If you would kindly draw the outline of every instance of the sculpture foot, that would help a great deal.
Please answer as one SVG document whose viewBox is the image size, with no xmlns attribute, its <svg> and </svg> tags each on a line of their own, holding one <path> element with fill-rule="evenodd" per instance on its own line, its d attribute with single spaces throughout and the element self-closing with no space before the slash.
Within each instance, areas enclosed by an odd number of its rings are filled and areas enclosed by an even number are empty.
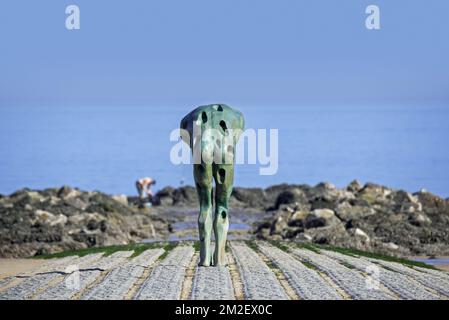
<svg viewBox="0 0 449 320">
<path fill-rule="evenodd" d="M 199 265 L 197 266 L 209 267 L 210 265 L 210 263 L 203 262 L 202 264 L 201 262 L 197 264 Z"/>
<path fill-rule="evenodd" d="M 211 259 L 205 259 L 204 261 L 200 261 L 198 264 L 198 266 L 209 267 L 214 265 L 213 258 L 209 258 Z"/>
</svg>

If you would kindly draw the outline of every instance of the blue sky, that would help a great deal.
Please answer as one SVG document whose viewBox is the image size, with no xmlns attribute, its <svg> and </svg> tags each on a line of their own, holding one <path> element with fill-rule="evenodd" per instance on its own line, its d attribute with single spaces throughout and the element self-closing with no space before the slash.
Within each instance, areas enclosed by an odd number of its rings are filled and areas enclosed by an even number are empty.
<svg viewBox="0 0 449 320">
<path fill-rule="evenodd" d="M 341 187 L 355 178 L 413 191 L 423 187 L 445 196 L 449 195 L 449 151 L 444 148 L 449 132 L 449 1 L 443 0 L 130 0 L 2 0 L 0 7 L 0 169 L 0 193 L 9 193 L 23 187 L 41 188 L 67 184 L 88 190 L 97 189 L 112 193 L 134 193 L 134 179 L 148 174 L 158 179 L 158 188 L 167 185 L 176 186 L 182 178 L 191 179 L 191 168 L 174 167 L 168 160 L 170 148 L 169 133 L 187 112 L 198 105 L 221 102 L 241 110 L 245 115 L 247 128 L 279 128 L 279 173 L 274 176 L 259 177 L 257 166 L 238 167 L 236 184 L 243 186 L 264 186 L 283 182 L 316 184 L 321 181 L 329 181 Z M 65 28 L 66 6 L 77 4 L 81 11 L 81 30 L 70 31 Z M 380 6 L 381 30 L 372 31 L 365 29 L 366 7 L 372 4 Z"/>
<path fill-rule="evenodd" d="M 41 1 L 10 0 L 2 1 L 0 15 L 0 106 L 29 105 L 141 105 L 160 106 L 164 104 L 196 105 L 212 101 L 221 101 L 231 104 L 269 105 L 311 103 L 335 104 L 358 103 L 449 103 L 449 26 L 447 21 L 449 2 L 445 0 L 397 0 L 393 1 L 371 0 L 309 0 L 305 1 L 291 0 L 230 0 L 224 1 L 208 0 L 128 1 L 94 0 L 49 0 Z M 365 9 L 368 4 L 377 4 L 381 10 L 381 31 L 370 31 L 365 28 Z M 81 11 L 81 30 L 71 31 L 65 29 L 65 7 L 70 4 L 78 4 Z"/>
</svg>

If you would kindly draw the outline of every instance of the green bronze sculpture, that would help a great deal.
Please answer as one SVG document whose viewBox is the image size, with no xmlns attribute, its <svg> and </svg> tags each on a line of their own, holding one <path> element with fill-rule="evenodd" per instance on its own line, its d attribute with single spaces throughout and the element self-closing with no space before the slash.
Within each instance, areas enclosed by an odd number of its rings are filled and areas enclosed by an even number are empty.
<svg viewBox="0 0 449 320">
<path fill-rule="evenodd" d="M 244 119 L 241 113 L 222 103 L 197 107 L 181 120 L 181 138 L 191 147 L 193 158 L 193 174 L 199 199 L 200 209 L 198 224 L 200 244 L 200 260 L 199 265 L 204 266 L 213 265 L 217 266 L 224 265 L 226 239 L 229 226 L 228 203 L 233 187 L 235 146 L 244 128 Z M 211 251 L 211 242 L 212 226 L 215 234 L 215 249 L 213 257 Z M 213 179 L 216 185 L 214 196 L 213 190 Z M 214 212 L 212 206 L 213 196 L 215 199 Z"/>
</svg>

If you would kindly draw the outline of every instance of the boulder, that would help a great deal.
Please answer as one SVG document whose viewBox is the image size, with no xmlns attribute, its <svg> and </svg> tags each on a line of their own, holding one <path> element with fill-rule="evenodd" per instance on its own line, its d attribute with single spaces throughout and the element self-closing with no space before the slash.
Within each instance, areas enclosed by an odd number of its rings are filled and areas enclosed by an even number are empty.
<svg viewBox="0 0 449 320">
<path fill-rule="evenodd" d="M 351 237 L 346 231 L 342 224 L 336 224 L 336 225 L 321 227 L 323 228 L 316 228 L 308 229 L 306 232 L 307 235 L 312 238 L 312 242 L 320 244 L 328 244 L 337 245 L 341 246 L 342 244 L 347 243 L 345 244 L 351 243 Z"/>
<path fill-rule="evenodd" d="M 395 251 L 399 249 L 399 246 L 392 242 L 389 242 L 385 244 L 385 247 L 389 249 L 389 250 L 393 250 Z"/>
<path fill-rule="evenodd" d="M 327 209 L 314 209 L 311 214 L 317 217 L 325 219 L 327 221 L 333 219 L 335 216 L 335 214 L 333 210 Z"/>
<path fill-rule="evenodd" d="M 267 203 L 267 206 L 274 208 L 276 204 L 277 199 L 281 193 L 297 189 L 301 190 L 306 193 L 308 189 L 310 189 L 311 188 L 307 185 L 302 185 L 282 184 L 277 184 L 279 185 L 274 185 L 266 188 L 264 191 Z"/>
<path fill-rule="evenodd" d="M 260 188 L 243 188 L 235 187 L 232 192 L 231 196 L 231 203 L 234 205 L 231 207 L 240 206 L 256 208 L 263 208 L 267 207 L 272 204 L 267 201 L 266 197 L 265 190 Z M 233 202 L 232 200 L 237 200 Z"/>
<path fill-rule="evenodd" d="M 326 221 L 324 218 L 318 217 L 312 214 L 309 214 L 306 218 L 304 222 L 304 224 L 305 228 L 309 229 L 314 228 L 318 228 L 326 226 Z"/>
<path fill-rule="evenodd" d="M 176 189 L 169 187 L 165 187 L 157 192 L 152 201 L 153 205 L 160 206 L 185 205 L 194 206 L 198 206 L 198 200 L 197 193 L 195 188 L 190 186 L 187 186 Z"/>
<path fill-rule="evenodd" d="M 128 199 L 126 195 L 122 194 L 118 195 L 116 195 L 112 196 L 113 199 L 118 202 L 126 206 L 128 206 Z"/>
<path fill-rule="evenodd" d="M 68 250 L 73 250 L 95 246 L 102 246 L 124 244 L 143 240 L 151 237 L 155 238 L 168 233 L 167 222 L 162 218 L 155 219 L 125 204 L 126 197 L 115 198 L 99 192 L 87 192 L 65 186 L 58 189 L 47 189 L 40 191 L 34 191 L 27 189 L 23 189 L 0 199 L 0 257 L 25 257 Z"/>
<path fill-rule="evenodd" d="M 367 206 L 356 205 L 353 205 L 348 201 L 343 201 L 336 206 L 335 211 L 336 215 L 342 220 L 347 221 L 356 219 L 360 219 L 374 214 L 377 212 L 371 207 Z"/>
<path fill-rule="evenodd" d="M 412 225 L 419 226 L 430 225 L 432 222 L 430 218 L 424 213 L 420 212 L 415 212 L 409 215 L 409 221 Z"/>
<path fill-rule="evenodd" d="M 362 200 L 363 200 L 369 205 L 376 205 L 374 204 L 384 205 L 388 202 L 387 197 L 392 191 L 382 186 L 370 183 L 367 183 L 358 193 L 357 197 Z"/>
<path fill-rule="evenodd" d="M 280 215 L 274 220 L 270 230 L 270 235 L 274 235 L 278 234 L 278 235 L 282 234 L 283 230 L 287 228 L 288 226 L 287 220 L 286 220 L 284 216 Z"/>
<path fill-rule="evenodd" d="M 341 224 L 342 223 L 339 218 L 335 215 L 334 211 L 329 209 L 315 209 L 307 216 L 306 221 L 306 228 L 315 228 L 323 226 L 328 226 L 332 225 Z"/>
<path fill-rule="evenodd" d="M 357 180 L 353 180 L 347 187 L 346 190 L 350 191 L 351 192 L 355 193 L 359 192 L 362 188 L 362 187 L 361 183 Z"/>
<path fill-rule="evenodd" d="M 55 219 L 55 215 L 47 211 L 41 210 L 36 210 L 35 215 L 37 222 L 42 223 L 48 223 L 52 220 Z"/>
<path fill-rule="evenodd" d="M 359 238 L 363 241 L 368 242 L 370 241 L 370 238 L 367 233 L 362 230 L 358 228 L 352 228 L 348 230 L 348 232 L 349 234 Z"/>
<path fill-rule="evenodd" d="M 191 205 L 193 204 L 197 205 L 198 203 L 198 199 L 197 192 L 195 188 L 191 186 L 185 186 L 174 190 L 173 195 L 174 200 L 174 204 L 187 204 Z"/>
<path fill-rule="evenodd" d="M 84 201 L 79 198 L 72 197 L 68 197 L 64 199 L 64 203 L 69 206 L 79 210 L 84 211 L 89 205 L 88 203 Z M 56 200 L 53 198 L 51 198 L 50 201 L 49 205 L 53 205 L 53 206 L 57 204 Z"/>
<path fill-rule="evenodd" d="M 319 184 L 314 187 L 295 187 L 303 192 L 293 194 L 291 186 L 281 191 L 276 202 L 278 209 L 274 211 L 273 220 L 277 219 L 281 211 L 291 214 L 277 221 L 273 227 L 277 238 L 305 240 L 305 235 L 312 237 L 311 241 L 319 243 L 329 243 L 337 246 L 350 247 L 387 254 L 400 255 L 411 255 L 432 254 L 445 255 L 449 254 L 449 202 L 445 199 L 432 194 L 427 191 L 422 191 L 412 194 L 406 191 L 393 189 L 367 182 L 362 188 L 359 182 L 353 182 L 347 187 L 341 190 L 328 183 Z M 306 206 L 295 204 L 298 198 L 305 202 L 303 195 L 307 198 Z M 260 230 L 267 238 L 267 232 Z M 268 239 L 273 238 L 268 234 Z"/>
<path fill-rule="evenodd" d="M 394 204 L 393 209 L 394 212 L 403 213 L 411 213 L 418 212 L 422 211 L 422 204 L 419 202 L 418 197 L 411 194 L 407 192 L 399 190 L 400 191 L 393 192 L 391 196 L 393 200 Z"/>
<path fill-rule="evenodd" d="M 307 233 L 305 232 L 301 233 L 300 233 L 294 238 L 297 240 L 302 241 L 309 242 L 313 240 L 313 237 Z"/>
<path fill-rule="evenodd" d="M 296 210 L 298 211 L 294 211 L 289 220 L 288 225 L 291 226 L 295 226 L 302 227 L 304 226 L 304 222 L 306 218 L 309 214 L 309 211 L 301 210 Z"/>
<path fill-rule="evenodd" d="M 436 215 L 449 215 L 449 203 L 448 201 L 429 192 L 425 191 L 424 192 L 420 191 L 420 192 L 414 194 L 422 205 L 422 209 L 426 214 L 438 216 Z"/>
<path fill-rule="evenodd" d="M 68 186 L 63 186 L 58 190 L 57 195 L 60 198 L 64 199 L 68 199 L 78 197 L 81 195 L 81 191 L 77 189 L 72 188 Z"/>
<path fill-rule="evenodd" d="M 293 204 L 299 206 L 302 204 L 307 204 L 308 202 L 306 194 L 300 189 L 296 188 L 293 189 L 284 191 L 279 194 L 274 205 L 274 208 L 278 210 L 281 205 L 289 205 Z"/>
<path fill-rule="evenodd" d="M 311 209 L 329 209 L 334 210 L 338 203 L 342 201 L 347 200 L 354 199 L 355 197 L 353 193 L 343 189 L 337 189 L 334 185 L 327 183 L 321 183 L 316 186 L 308 191 L 308 197 L 311 204 Z"/>
<path fill-rule="evenodd" d="M 64 226 L 67 222 L 68 220 L 66 216 L 62 214 L 59 214 L 53 218 L 50 222 L 50 226 L 54 226 L 59 225 Z"/>
</svg>

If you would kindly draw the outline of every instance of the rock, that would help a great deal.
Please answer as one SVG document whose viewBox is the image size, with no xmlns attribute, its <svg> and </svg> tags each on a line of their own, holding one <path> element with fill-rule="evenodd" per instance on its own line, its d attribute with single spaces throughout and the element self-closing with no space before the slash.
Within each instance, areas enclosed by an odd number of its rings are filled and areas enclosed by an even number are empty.
<svg viewBox="0 0 449 320">
<path fill-rule="evenodd" d="M 269 206 L 267 205 L 273 205 L 268 203 L 266 197 L 265 190 L 260 188 L 243 188 L 235 187 L 232 192 L 231 201 L 232 207 L 238 206 L 238 205 L 246 207 L 259 208 L 264 208 Z M 233 203 L 232 200 L 237 200 Z"/>
<path fill-rule="evenodd" d="M 304 209 L 310 209 L 310 205 L 307 200 L 307 197 L 302 197 L 298 203 L 294 202 L 298 200 L 291 201 L 287 199 L 281 200 L 282 198 L 297 194 L 302 192 L 304 193 L 311 188 L 306 185 L 297 185 L 282 184 L 269 187 L 265 189 L 259 188 L 234 188 L 230 198 L 230 205 L 234 208 L 249 208 L 257 210 L 275 209 L 277 197 L 280 200 L 278 204 L 279 207 L 284 204 L 289 205 L 305 205 Z M 170 206 L 177 205 L 193 207 L 198 207 L 197 193 L 194 187 L 188 186 L 179 188 L 165 187 L 157 192 L 152 202 L 156 206 Z M 128 202 L 133 205 L 137 205 L 140 201 L 137 197 L 128 197 Z M 279 198 L 282 193 L 284 194 Z"/>
<path fill-rule="evenodd" d="M 282 205 L 278 208 L 281 210 L 289 213 L 292 214 L 296 211 L 291 207 L 287 205 Z"/>
<path fill-rule="evenodd" d="M 352 192 L 356 193 L 362 189 L 362 186 L 358 180 L 353 180 L 347 187 L 346 189 L 351 192 Z"/>
<path fill-rule="evenodd" d="M 68 220 L 66 216 L 62 214 L 60 214 L 56 216 L 51 220 L 50 221 L 50 226 L 62 225 L 60 226 L 62 226 L 66 224 Z"/>
<path fill-rule="evenodd" d="M 197 205 L 198 201 L 197 192 L 195 188 L 190 186 L 185 186 L 174 190 L 173 194 L 174 200 L 174 204 L 193 204 Z"/>
<path fill-rule="evenodd" d="M 304 225 L 304 221 L 309 214 L 309 212 L 307 211 L 297 210 L 299 211 L 295 211 L 290 218 L 289 222 L 288 223 L 289 226 L 299 226 L 303 227 Z"/>
<path fill-rule="evenodd" d="M 335 210 L 335 212 L 338 216 L 341 219 L 345 221 L 346 221 L 363 218 L 374 214 L 377 212 L 371 207 L 364 206 L 358 205 L 351 205 L 349 201 L 345 201 L 343 202 L 338 204 Z"/>
<path fill-rule="evenodd" d="M 232 209 L 250 208 L 270 216 L 269 220 L 263 219 L 254 228 L 256 236 L 260 239 L 309 241 L 396 255 L 449 255 L 449 201 L 428 192 L 411 193 L 369 183 L 360 188 L 360 184 L 355 182 L 340 190 L 331 184 L 323 183 L 315 186 L 282 184 L 266 188 L 237 188 L 231 197 Z M 97 191 L 88 192 L 68 187 L 39 190 L 21 189 L 8 196 L 0 197 L 0 257 L 25 257 L 41 253 L 134 242 L 144 239 L 158 239 L 169 234 L 169 226 L 177 221 L 164 218 L 163 214 L 173 206 L 187 210 L 198 209 L 195 187 L 165 188 L 158 192 L 154 200 L 160 202 L 151 208 L 137 209 L 136 197 L 128 197 L 125 204 L 125 197 L 112 197 Z"/>
<path fill-rule="evenodd" d="M 73 215 L 68 218 L 68 223 L 76 226 L 82 224 L 86 218 L 86 214 L 82 213 L 78 213 L 80 214 Z"/>
<path fill-rule="evenodd" d="M 394 251 L 399 249 L 399 246 L 392 242 L 389 242 L 384 245 L 390 250 L 394 250 Z"/>
<path fill-rule="evenodd" d="M 126 195 L 122 194 L 120 195 L 115 195 L 111 197 L 116 201 L 121 203 L 126 206 L 128 206 L 128 199 Z"/>
<path fill-rule="evenodd" d="M 385 187 L 370 183 L 367 183 L 359 192 L 357 197 L 365 201 L 370 205 L 379 204 L 385 204 L 387 201 L 386 197 L 391 193 L 391 190 L 389 190 Z"/>
<path fill-rule="evenodd" d="M 160 197 L 158 201 L 158 205 L 165 206 L 170 206 L 174 205 L 174 199 L 171 197 Z"/>
<path fill-rule="evenodd" d="M 414 213 L 409 216 L 409 222 L 414 225 L 417 226 L 419 226 L 430 225 L 432 221 L 431 220 L 430 218 L 423 213 Z"/>
<path fill-rule="evenodd" d="M 270 234 L 273 235 L 280 234 L 282 233 L 284 229 L 288 227 L 287 220 L 282 216 L 278 216 L 274 221 L 271 227 Z"/>
<path fill-rule="evenodd" d="M 326 202 L 333 202 L 338 196 L 338 191 L 335 187 L 334 185 L 327 183 L 320 183 L 315 186 L 315 187 L 308 190 L 308 194 L 309 201 L 315 201 L 320 199 Z"/>
<path fill-rule="evenodd" d="M 286 191 L 299 190 L 300 190 L 306 193 L 306 192 L 310 187 L 307 185 L 298 185 L 284 184 L 280 184 L 278 185 L 270 186 L 264 190 L 265 195 L 267 203 L 266 202 L 266 207 L 271 207 L 274 209 L 277 200 L 280 194 Z"/>
<path fill-rule="evenodd" d="M 310 235 L 306 233 L 299 233 L 296 237 L 297 240 L 302 241 L 309 241 L 313 240 L 313 237 Z"/>
<path fill-rule="evenodd" d="M 61 199 L 53 195 L 51 195 L 45 199 L 44 202 L 45 206 L 55 206 L 60 204 L 61 203 Z M 69 203 L 72 199 L 68 199 Z M 74 198 L 73 200 L 79 200 Z M 82 210 L 84 210 L 83 208 Z"/>
<path fill-rule="evenodd" d="M 301 211 L 295 211 L 292 215 L 290 220 L 294 220 L 292 221 L 298 220 L 302 220 L 309 214 L 307 213 L 309 212 L 305 211 L 299 210 Z"/>
<path fill-rule="evenodd" d="M 39 223 L 49 223 L 53 220 L 55 219 L 54 213 L 53 215 L 52 213 L 42 210 L 36 210 L 35 215 Z"/>
<path fill-rule="evenodd" d="M 292 227 L 288 226 L 284 228 L 281 233 L 282 239 L 288 239 L 295 238 L 295 236 L 303 232 L 305 230 L 301 227 Z"/>
<path fill-rule="evenodd" d="M 407 192 L 399 190 L 400 191 L 393 192 L 391 196 L 393 198 L 394 204 L 393 211 L 399 213 L 411 213 L 415 212 L 422 211 L 422 204 L 419 202 L 418 197 L 411 194 Z"/>
<path fill-rule="evenodd" d="M 341 190 L 334 187 L 336 186 L 326 183 L 322 183 L 308 190 L 308 198 L 311 205 L 311 210 L 320 209 L 329 209 L 334 210 L 337 205 L 341 202 L 345 200 L 349 200 L 355 197 L 353 193 L 346 190 Z"/>
<path fill-rule="evenodd" d="M 283 185 L 276 202 L 279 206 L 273 213 L 273 219 L 276 238 L 291 239 L 305 239 L 306 234 L 311 237 L 313 242 L 320 243 L 327 243 L 344 247 L 349 247 L 386 254 L 399 255 L 421 255 L 428 254 L 449 255 L 449 201 L 428 192 L 421 191 L 413 194 L 405 191 L 392 189 L 371 183 L 367 183 L 362 188 L 358 182 L 352 182 L 349 186 L 343 189 L 336 188 L 332 185 L 324 183 L 314 187 Z M 299 197 L 291 191 L 295 189 L 302 190 L 297 194 L 304 195 L 307 199 L 302 198 L 300 206 L 293 202 Z M 272 235 L 267 234 L 266 228 L 255 233 L 263 232 L 266 239 L 272 239 Z M 280 214 L 284 216 L 282 220 L 276 221 Z M 293 210 L 289 217 L 287 207 Z M 284 202 L 289 204 L 278 204 Z"/>
<path fill-rule="evenodd" d="M 187 206 L 185 205 L 192 206 L 198 206 L 198 200 L 197 193 L 195 188 L 190 186 L 184 186 L 186 187 L 181 187 L 177 189 L 170 187 L 165 187 L 157 192 L 152 201 L 153 205 L 160 206 L 165 206 L 180 205 Z"/>
<path fill-rule="evenodd" d="M 275 203 L 274 208 L 278 210 L 281 205 L 298 204 L 297 205 L 303 204 L 308 202 L 307 198 L 305 194 L 302 190 L 298 189 L 291 189 L 293 190 L 288 190 L 281 193 L 278 196 Z"/>
<path fill-rule="evenodd" d="M 326 220 L 329 220 L 335 217 L 335 214 L 333 210 L 327 209 L 316 209 L 312 212 L 312 216 L 313 215 L 317 217 L 322 218 Z"/>
<path fill-rule="evenodd" d="M 106 229 L 106 223 L 103 223 L 108 220 L 103 216 L 97 213 L 88 213 L 84 215 L 84 223 L 86 227 L 86 229 L 91 231 L 94 230 L 100 229 L 101 225 L 103 233 Z"/>
<path fill-rule="evenodd" d="M 28 257 L 40 254 L 79 249 L 94 246 L 103 246 L 123 244 L 140 241 L 149 238 L 159 238 L 167 233 L 167 222 L 162 218 L 155 219 L 127 205 L 122 201 L 127 197 L 114 198 L 99 192 L 87 192 L 65 186 L 58 189 L 47 189 L 40 191 L 23 189 L 0 199 L 0 257 Z"/>
<path fill-rule="evenodd" d="M 308 229 L 313 228 L 317 228 L 326 226 L 326 221 L 324 218 L 318 217 L 312 214 L 309 214 L 306 218 L 304 222 L 305 229 L 306 228 Z"/>
<path fill-rule="evenodd" d="M 320 244 L 329 244 L 340 245 L 346 243 L 346 244 L 351 243 L 351 238 L 347 232 L 342 224 L 336 224 L 336 225 L 321 227 L 323 228 L 316 228 L 308 229 L 306 233 L 310 237 L 312 237 L 312 242 Z"/>
<path fill-rule="evenodd" d="M 83 211 L 87 208 L 89 204 L 78 198 L 72 197 L 67 197 L 69 198 L 65 198 L 64 203 L 76 209 Z M 50 202 L 51 205 L 55 205 L 56 204 L 54 199 L 51 199 Z"/>
<path fill-rule="evenodd" d="M 165 187 L 157 192 L 153 200 L 153 204 L 156 205 L 163 205 L 161 201 L 164 201 L 170 205 L 172 205 L 174 202 L 173 197 L 174 189 L 170 187 Z M 168 199 L 166 200 L 163 199 Z"/>
<path fill-rule="evenodd" d="M 72 188 L 68 186 L 64 186 L 60 188 L 57 194 L 58 197 L 64 199 L 68 199 L 80 196 L 81 192 L 81 191 Z"/>
<path fill-rule="evenodd" d="M 333 211 L 329 209 L 314 209 L 306 218 L 305 223 L 305 227 L 308 229 L 313 228 L 317 228 L 331 225 L 339 223 L 341 223 L 340 221 L 335 215 L 334 211 Z"/>
<path fill-rule="evenodd" d="M 449 202 L 439 197 L 428 192 L 419 192 L 414 194 L 422 205 L 422 209 L 426 214 L 435 215 L 449 215 Z"/>
<path fill-rule="evenodd" d="M 337 189 L 335 185 L 331 183 L 327 182 L 322 182 L 318 184 L 314 187 L 317 189 L 336 190 Z"/>
<path fill-rule="evenodd" d="M 13 208 L 14 206 L 14 204 L 12 203 L 5 203 L 4 205 L 3 203 L 3 208 Z M 25 205 L 25 209 L 27 210 L 31 210 L 29 209 L 32 208 L 31 206 L 27 207 L 27 205 Z"/>
<path fill-rule="evenodd" d="M 368 242 L 370 241 L 370 237 L 362 230 L 358 228 L 353 228 L 348 230 L 349 234 L 353 235 L 360 238 L 365 241 Z"/>
</svg>

